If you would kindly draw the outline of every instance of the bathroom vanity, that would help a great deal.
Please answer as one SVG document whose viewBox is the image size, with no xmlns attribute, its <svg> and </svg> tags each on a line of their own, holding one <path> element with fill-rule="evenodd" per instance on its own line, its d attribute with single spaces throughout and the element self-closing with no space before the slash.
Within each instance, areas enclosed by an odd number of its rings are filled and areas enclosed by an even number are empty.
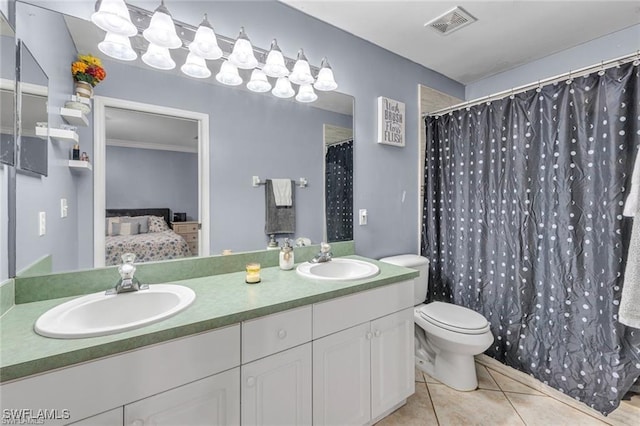
<svg viewBox="0 0 640 426">
<path fill-rule="evenodd" d="M 371 279 L 328 283 L 302 278 L 291 272 L 269 267 L 262 270 L 262 284 L 244 285 L 241 271 L 177 282 L 193 289 L 197 295 L 195 303 L 182 313 L 160 323 L 119 334 L 86 339 L 64 340 L 48 339 L 32 333 L 24 339 L 33 351 L 48 356 L 33 355 L 28 368 L 3 363 L 3 375 L 21 376 L 2 384 L 0 388 L 3 409 L 29 409 L 32 415 L 45 408 L 50 419 L 43 424 L 126 425 L 163 424 L 197 425 L 274 424 L 371 424 L 404 403 L 414 390 L 413 327 L 413 279 L 417 272 L 376 262 L 381 273 Z M 12 321 L 10 315 L 35 318 L 59 300 L 20 304 L 2 318 Z M 153 343 L 128 351 L 128 345 L 146 340 Z M 43 371 L 43 364 L 57 367 L 50 371 Z M 154 336 L 173 336 L 160 342 Z"/>
</svg>

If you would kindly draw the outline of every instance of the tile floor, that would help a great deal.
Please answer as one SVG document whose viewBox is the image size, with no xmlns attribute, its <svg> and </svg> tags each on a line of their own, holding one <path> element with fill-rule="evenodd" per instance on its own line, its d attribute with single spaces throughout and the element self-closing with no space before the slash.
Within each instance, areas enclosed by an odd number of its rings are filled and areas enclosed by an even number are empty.
<svg viewBox="0 0 640 426">
<path fill-rule="evenodd" d="M 479 386 L 477 390 L 472 392 L 458 392 L 442 384 L 436 380 L 416 369 L 416 393 L 408 399 L 407 404 L 379 422 L 377 426 L 387 426 L 438 425 L 443 426 L 468 425 L 491 426 L 508 425 L 546 426 L 603 425 L 609 424 L 576 409 L 506 376 L 476 362 Z"/>
</svg>

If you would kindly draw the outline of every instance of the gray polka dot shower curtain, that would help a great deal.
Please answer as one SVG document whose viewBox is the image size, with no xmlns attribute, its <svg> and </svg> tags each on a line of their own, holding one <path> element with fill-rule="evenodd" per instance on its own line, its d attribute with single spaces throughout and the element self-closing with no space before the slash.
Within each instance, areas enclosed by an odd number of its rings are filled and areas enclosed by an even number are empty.
<svg viewBox="0 0 640 426">
<path fill-rule="evenodd" d="M 353 240 L 353 140 L 329 146 L 325 156 L 325 183 L 326 201 L 325 205 L 327 240 L 333 242 Z"/>
<path fill-rule="evenodd" d="M 495 340 L 487 354 L 605 413 L 610 413 L 640 374 L 640 330 L 619 324 L 617 315 L 632 219 L 621 216 L 640 139 L 640 81 L 638 67 L 629 64 L 460 110 L 444 116 L 426 118 L 427 145 L 425 163 L 425 193 L 423 217 L 422 254 L 431 260 L 428 300 L 440 300 L 466 306 L 484 315 L 490 321 Z"/>
</svg>

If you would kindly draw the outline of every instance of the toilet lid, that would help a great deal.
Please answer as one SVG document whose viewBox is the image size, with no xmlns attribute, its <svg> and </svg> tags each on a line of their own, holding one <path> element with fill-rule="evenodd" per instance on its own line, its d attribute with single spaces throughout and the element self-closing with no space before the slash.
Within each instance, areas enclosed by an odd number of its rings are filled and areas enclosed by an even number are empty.
<svg viewBox="0 0 640 426">
<path fill-rule="evenodd" d="M 483 333 L 489 329 L 489 324 L 484 316 L 465 307 L 443 302 L 432 302 L 420 308 L 420 313 L 423 318 L 434 325 L 453 331 L 469 334 L 479 334 Z"/>
</svg>

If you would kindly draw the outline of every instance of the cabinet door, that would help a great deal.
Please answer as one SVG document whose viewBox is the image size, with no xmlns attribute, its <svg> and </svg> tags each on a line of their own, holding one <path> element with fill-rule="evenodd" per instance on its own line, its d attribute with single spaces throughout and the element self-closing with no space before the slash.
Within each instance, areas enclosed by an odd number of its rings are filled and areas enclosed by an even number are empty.
<svg viewBox="0 0 640 426">
<path fill-rule="evenodd" d="M 240 410 L 239 367 L 181 386 L 125 406 L 125 425 L 138 426 L 147 425 L 164 426 L 217 425 L 229 425 L 238 424 L 240 420 Z"/>
<path fill-rule="evenodd" d="M 374 419 L 415 392 L 414 372 L 414 329 L 413 308 L 409 308 L 381 318 L 371 322 L 371 330 L 373 337 L 371 344 L 371 414 Z"/>
<path fill-rule="evenodd" d="M 370 343 L 372 336 L 368 322 L 325 337 L 313 342 L 313 425 L 359 425 L 366 424 L 370 419 Z"/>
<path fill-rule="evenodd" d="M 241 366 L 241 375 L 242 425 L 310 425 L 312 421 L 312 411 L 311 382 L 312 378 L 311 359 L 311 342 Z"/>
</svg>

